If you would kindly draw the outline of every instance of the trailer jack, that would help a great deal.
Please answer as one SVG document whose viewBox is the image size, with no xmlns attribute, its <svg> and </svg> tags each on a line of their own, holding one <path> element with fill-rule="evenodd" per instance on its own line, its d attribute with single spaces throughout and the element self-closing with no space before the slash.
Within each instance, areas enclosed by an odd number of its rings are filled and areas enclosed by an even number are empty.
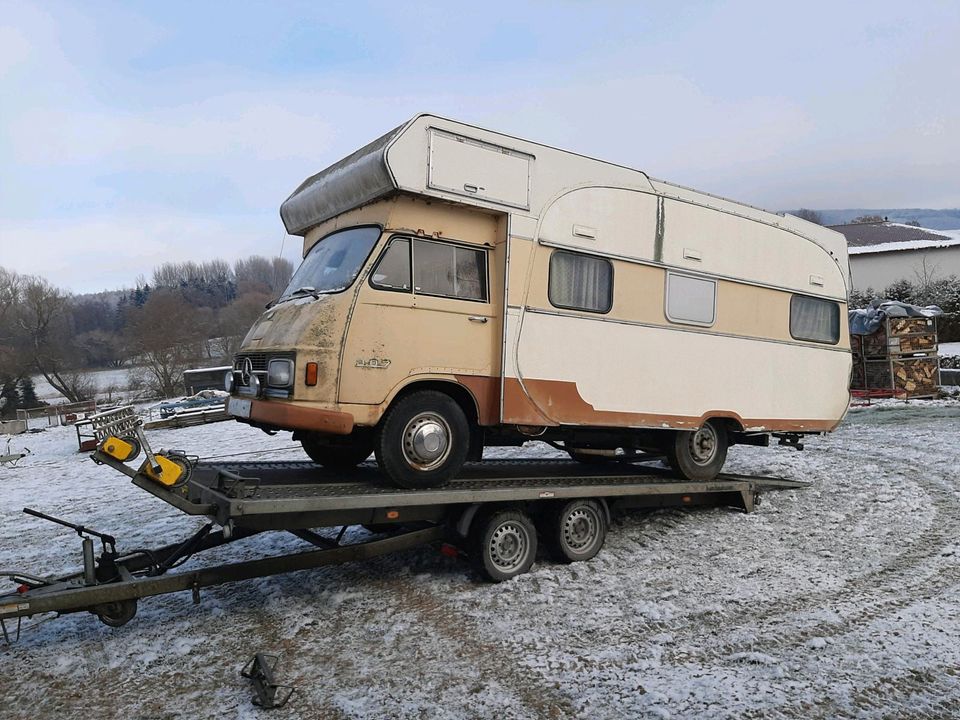
<svg viewBox="0 0 960 720">
<path fill-rule="evenodd" d="M 278 684 L 275 680 L 274 671 L 279 661 L 279 657 L 258 652 L 254 657 L 241 671 L 242 676 L 251 680 L 254 686 L 255 694 L 252 700 L 253 704 L 266 709 L 271 709 L 283 707 L 296 690 L 293 686 Z"/>
</svg>

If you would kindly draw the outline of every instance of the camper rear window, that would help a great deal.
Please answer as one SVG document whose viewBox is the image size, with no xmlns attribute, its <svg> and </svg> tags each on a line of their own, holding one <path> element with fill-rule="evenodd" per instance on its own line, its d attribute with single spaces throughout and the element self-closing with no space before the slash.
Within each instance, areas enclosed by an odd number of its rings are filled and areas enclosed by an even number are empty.
<svg viewBox="0 0 960 720">
<path fill-rule="evenodd" d="M 822 343 L 835 344 L 839 342 L 840 334 L 840 309 L 838 303 L 832 301 L 797 295 L 791 297 L 790 314 L 790 335 L 795 339 Z"/>
<path fill-rule="evenodd" d="M 608 313 L 612 307 L 613 293 L 613 267 L 611 261 L 601 258 L 562 251 L 554 251 L 550 258 L 548 294 L 550 303 L 555 307 L 599 313 Z"/>
</svg>

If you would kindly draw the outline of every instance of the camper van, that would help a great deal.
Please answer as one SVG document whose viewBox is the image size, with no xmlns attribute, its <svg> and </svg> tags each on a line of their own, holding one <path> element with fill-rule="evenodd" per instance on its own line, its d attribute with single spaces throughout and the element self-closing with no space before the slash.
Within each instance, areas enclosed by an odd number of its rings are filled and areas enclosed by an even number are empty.
<svg viewBox="0 0 960 720">
<path fill-rule="evenodd" d="M 228 410 L 237 419 L 270 432 L 288 430 L 315 462 L 336 469 L 353 467 L 374 453 L 380 468 L 398 487 L 436 487 L 455 477 L 465 461 L 481 459 L 484 448 L 544 440 L 584 463 L 598 463 L 646 452 L 664 455 L 675 472 L 694 481 L 716 477 L 732 444 L 768 445 L 771 436 L 799 448 L 804 435 L 830 432 L 846 414 L 851 363 L 846 317 L 848 259 L 843 235 L 792 216 L 776 214 L 655 179 L 643 172 L 424 113 L 304 181 L 280 207 L 287 233 L 303 237 L 303 260 L 288 286 L 249 331 L 227 377 Z"/>
</svg>

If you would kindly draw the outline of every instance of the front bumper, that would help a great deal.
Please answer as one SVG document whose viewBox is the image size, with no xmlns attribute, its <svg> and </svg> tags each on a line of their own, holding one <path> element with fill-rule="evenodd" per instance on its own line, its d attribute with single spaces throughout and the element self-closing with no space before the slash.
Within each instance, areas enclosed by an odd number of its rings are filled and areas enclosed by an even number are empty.
<svg viewBox="0 0 960 720">
<path fill-rule="evenodd" d="M 228 413 L 240 420 L 255 424 L 272 426 L 280 429 L 313 431 L 330 434 L 347 435 L 353 431 L 354 419 L 350 413 L 306 406 L 286 401 L 253 399 L 239 396 L 227 403 Z M 249 412 L 246 412 L 245 404 L 249 402 Z"/>
</svg>

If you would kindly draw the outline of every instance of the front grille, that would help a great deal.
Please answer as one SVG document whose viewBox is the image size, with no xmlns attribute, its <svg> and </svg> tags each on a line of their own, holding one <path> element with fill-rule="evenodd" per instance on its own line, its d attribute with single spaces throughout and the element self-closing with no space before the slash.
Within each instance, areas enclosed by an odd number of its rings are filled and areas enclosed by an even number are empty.
<svg viewBox="0 0 960 720">
<path fill-rule="evenodd" d="M 273 359 L 286 359 L 295 360 L 295 352 L 287 352 L 279 351 L 276 352 L 242 353 L 235 355 L 233 365 L 234 369 L 238 370 L 242 369 L 242 364 L 245 359 L 249 358 L 251 362 L 253 372 L 262 373 L 266 373 L 269 361 Z"/>
</svg>

